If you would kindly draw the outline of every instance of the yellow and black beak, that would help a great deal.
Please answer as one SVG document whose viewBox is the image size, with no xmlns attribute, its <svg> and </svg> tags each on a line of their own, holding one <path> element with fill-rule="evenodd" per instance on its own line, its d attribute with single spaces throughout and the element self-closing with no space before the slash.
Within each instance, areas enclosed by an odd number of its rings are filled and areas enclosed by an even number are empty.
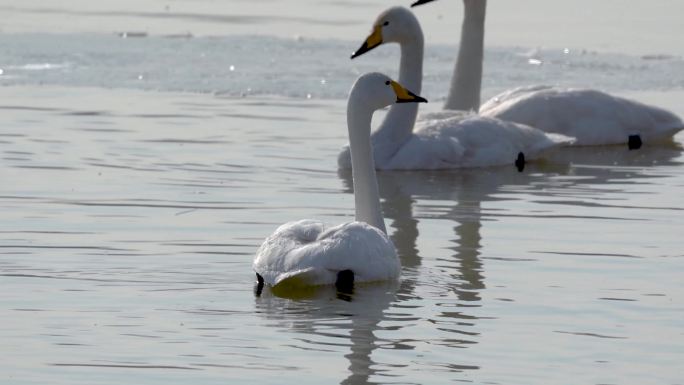
<svg viewBox="0 0 684 385">
<path fill-rule="evenodd" d="M 374 27 L 372 32 L 366 39 L 359 49 L 352 54 L 351 59 L 353 59 L 369 51 L 383 43 L 382 32 L 382 26 L 378 25 Z"/>
<path fill-rule="evenodd" d="M 418 103 L 422 102 L 425 103 L 429 102 L 426 99 L 411 92 L 395 81 L 389 81 L 397 97 L 396 103 Z"/>
<path fill-rule="evenodd" d="M 411 7 L 412 7 L 428 3 L 433 1 L 435 0 L 419 0 L 412 4 L 411 3 Z"/>
</svg>

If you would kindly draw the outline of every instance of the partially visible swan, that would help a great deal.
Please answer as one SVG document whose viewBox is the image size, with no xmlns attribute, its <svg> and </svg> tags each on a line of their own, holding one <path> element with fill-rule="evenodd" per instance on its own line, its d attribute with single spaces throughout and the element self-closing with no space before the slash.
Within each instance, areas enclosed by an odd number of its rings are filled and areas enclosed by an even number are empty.
<svg viewBox="0 0 684 385">
<path fill-rule="evenodd" d="M 480 107 L 480 98 L 486 5 L 486 0 L 464 0 L 464 14 L 458 58 L 445 108 L 450 109 L 479 111 L 481 115 L 529 125 L 544 131 L 559 133 L 576 138 L 575 145 L 628 144 L 630 149 L 639 148 L 643 141 L 647 143 L 668 140 L 684 127 L 684 122 L 674 114 L 663 109 L 591 89 L 570 89 L 547 86 L 532 86 L 506 91 L 494 97 Z M 430 2 L 435 0 L 418 0 L 413 6 Z"/>
<path fill-rule="evenodd" d="M 349 95 L 347 109 L 347 122 L 351 149 L 356 221 L 329 228 L 319 221 L 303 220 L 287 223 L 281 226 L 263 242 L 256 254 L 253 264 L 259 283 L 274 286 L 287 283 L 299 286 L 334 284 L 346 290 L 355 282 L 377 281 L 397 279 L 400 272 L 400 263 L 393 245 L 387 234 L 381 210 L 370 139 L 371 119 L 374 111 L 394 103 L 427 102 L 422 98 L 412 93 L 396 82 L 379 73 L 369 73 L 361 76 L 354 84 Z"/>
<path fill-rule="evenodd" d="M 576 138 L 575 145 L 595 145 L 628 144 L 630 149 L 639 149 L 643 143 L 654 143 L 671 140 L 672 136 L 684 128 L 684 122 L 674 114 L 663 109 L 591 89 L 565 89 L 547 86 L 531 86 L 518 88 L 504 92 L 487 101 L 479 111 L 483 115 L 530 125 L 545 131 L 565 134 Z"/>
<path fill-rule="evenodd" d="M 543 151 L 561 144 L 569 143 L 572 139 L 560 135 L 548 134 L 528 126 L 477 115 L 449 112 L 430 114 L 416 124 L 418 105 L 396 105 L 391 107 L 384 121 L 371 136 L 376 169 L 446 169 L 466 167 L 479 167 L 512 164 L 523 155 L 528 159 L 535 159 Z M 397 42 L 400 46 L 401 52 L 399 82 L 419 93 L 421 88 L 424 44 L 422 29 L 412 12 L 402 7 L 392 7 L 380 14 L 373 25 L 372 32 L 363 44 L 351 57 L 357 57 L 384 43 Z M 338 157 L 338 166 L 343 169 L 351 166 L 349 148 L 344 148 Z"/>
</svg>

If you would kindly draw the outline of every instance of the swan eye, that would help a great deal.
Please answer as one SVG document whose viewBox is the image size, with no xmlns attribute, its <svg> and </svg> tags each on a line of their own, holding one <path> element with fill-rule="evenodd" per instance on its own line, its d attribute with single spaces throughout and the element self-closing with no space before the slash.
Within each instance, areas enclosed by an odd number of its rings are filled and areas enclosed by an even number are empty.
<svg viewBox="0 0 684 385">
<path fill-rule="evenodd" d="M 390 81 L 389 80 L 385 82 L 386 85 L 390 85 Z"/>
<path fill-rule="evenodd" d="M 389 21 L 385 21 L 383 24 L 383 26 L 385 26 L 389 25 Z"/>
</svg>

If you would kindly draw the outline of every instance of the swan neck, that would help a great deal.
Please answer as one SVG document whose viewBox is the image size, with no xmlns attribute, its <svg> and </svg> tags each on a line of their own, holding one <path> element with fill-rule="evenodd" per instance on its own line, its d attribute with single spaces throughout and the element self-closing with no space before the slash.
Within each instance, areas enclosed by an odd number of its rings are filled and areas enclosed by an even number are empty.
<svg viewBox="0 0 684 385">
<path fill-rule="evenodd" d="M 356 221 L 364 222 L 386 233 L 386 229 L 382 215 L 377 181 L 370 137 L 371 121 L 373 110 L 361 101 L 356 101 L 352 94 L 348 104 L 347 116 L 349 135 L 355 205 L 355 217 Z"/>
<path fill-rule="evenodd" d="M 403 85 L 413 92 L 417 94 L 421 93 L 423 70 L 424 40 L 422 30 L 418 26 L 416 31 L 413 34 L 413 39 L 405 41 L 400 44 L 400 52 L 399 83 Z"/>
<path fill-rule="evenodd" d="M 451 86 L 445 108 L 450 109 L 479 111 L 483 62 L 486 5 L 486 0 L 463 0 L 465 9 L 458 55 Z"/>
<path fill-rule="evenodd" d="M 375 150 L 376 160 L 380 165 L 388 161 L 411 135 L 417 116 L 419 107 L 418 103 L 392 104 L 385 118 L 373 135 L 372 140 L 376 148 Z M 414 38 L 400 43 L 401 54 L 399 72 L 399 83 L 403 85 L 409 90 L 417 94 L 421 94 L 422 88 L 424 43 L 423 34 L 418 24 L 415 31 L 411 34 Z M 379 146 L 381 142 L 383 146 Z"/>
</svg>

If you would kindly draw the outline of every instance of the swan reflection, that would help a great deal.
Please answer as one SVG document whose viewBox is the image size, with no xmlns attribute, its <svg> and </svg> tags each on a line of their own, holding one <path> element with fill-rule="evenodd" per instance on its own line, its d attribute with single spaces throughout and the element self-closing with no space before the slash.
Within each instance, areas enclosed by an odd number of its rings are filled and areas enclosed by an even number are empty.
<svg viewBox="0 0 684 385">
<path fill-rule="evenodd" d="M 342 350 L 348 363 L 347 377 L 340 381 L 344 384 L 374 383 L 375 377 L 398 369 L 392 359 L 429 360 L 419 355 L 420 347 L 426 345 L 437 352 L 448 353 L 454 348 L 472 348 L 481 340 L 479 324 L 487 315 L 486 304 L 482 300 L 484 290 L 495 283 L 486 281 L 483 231 L 489 221 L 506 220 L 506 213 L 491 209 L 487 203 L 510 202 L 544 196 L 563 197 L 569 205 L 581 204 L 583 200 L 599 197 L 607 190 L 620 188 L 623 183 L 647 183 L 650 178 L 665 177 L 667 168 L 650 166 L 671 166 L 674 173 L 683 163 L 681 145 L 631 151 L 615 147 L 562 150 L 554 153 L 544 162 L 530 164 L 523 174 L 511 168 L 490 168 L 432 172 L 378 172 L 379 189 L 388 229 L 402 262 L 402 280 L 397 283 L 358 285 L 350 296 L 342 296 L 332 287 L 323 287 L 294 292 L 280 293 L 268 289 L 254 302 L 258 313 L 292 335 L 297 348 L 314 351 L 321 349 Z M 418 246 L 422 237 L 432 238 L 423 230 L 440 223 L 448 226 L 453 235 L 446 247 L 431 250 L 428 254 Z M 468 355 L 456 356 L 445 354 L 439 360 L 427 363 L 452 372 L 478 370 L 477 362 L 467 362 Z M 351 175 L 339 172 L 344 192 L 352 193 Z M 435 306 L 431 311 L 422 311 L 427 306 Z"/>
</svg>

